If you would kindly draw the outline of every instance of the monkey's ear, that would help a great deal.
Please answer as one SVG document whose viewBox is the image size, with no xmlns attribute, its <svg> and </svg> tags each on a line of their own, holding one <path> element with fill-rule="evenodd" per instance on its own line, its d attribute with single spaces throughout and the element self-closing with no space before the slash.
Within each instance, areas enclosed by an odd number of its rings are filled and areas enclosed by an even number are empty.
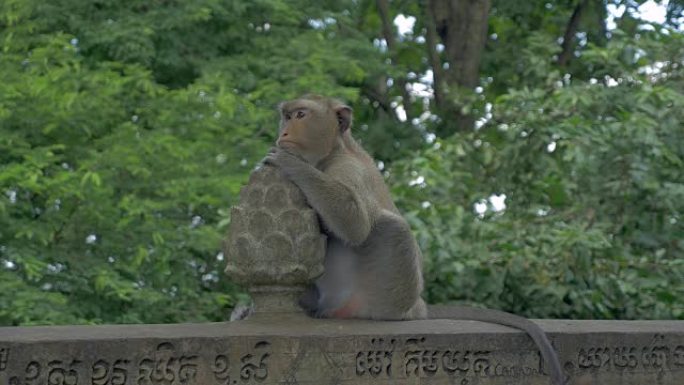
<svg viewBox="0 0 684 385">
<path fill-rule="evenodd" d="M 336 114 L 339 128 L 341 133 L 343 133 L 351 127 L 352 119 L 352 109 L 348 106 L 342 105 L 336 108 Z"/>
</svg>

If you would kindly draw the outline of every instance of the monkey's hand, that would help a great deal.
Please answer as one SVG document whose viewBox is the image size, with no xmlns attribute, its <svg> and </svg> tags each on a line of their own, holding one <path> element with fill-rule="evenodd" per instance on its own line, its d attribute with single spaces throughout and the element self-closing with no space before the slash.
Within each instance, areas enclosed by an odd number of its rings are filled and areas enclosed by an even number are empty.
<svg viewBox="0 0 684 385">
<path fill-rule="evenodd" d="M 268 154 L 264 159 L 264 163 L 273 165 L 279 168 L 288 179 L 292 180 L 293 177 L 304 170 L 312 168 L 305 160 L 290 152 L 281 148 L 274 147 L 270 149 Z"/>
<path fill-rule="evenodd" d="M 278 147 L 272 146 L 268 151 L 266 156 L 259 162 L 262 164 L 273 164 L 269 162 L 269 158 L 275 154 L 278 149 Z"/>
</svg>

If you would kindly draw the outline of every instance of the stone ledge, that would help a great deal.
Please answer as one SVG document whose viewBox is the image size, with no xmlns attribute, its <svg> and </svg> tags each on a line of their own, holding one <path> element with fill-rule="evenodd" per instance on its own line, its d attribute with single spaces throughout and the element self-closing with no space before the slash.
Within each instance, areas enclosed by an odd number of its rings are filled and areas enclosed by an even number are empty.
<svg viewBox="0 0 684 385">
<path fill-rule="evenodd" d="M 282 317 L 226 323 L 159 325 L 72 326 L 0 328 L 0 385 L 160 385 L 193 384 L 207 385 L 278 384 L 322 385 L 327 384 L 377 384 L 540 385 L 549 383 L 535 346 L 525 334 L 511 328 L 470 321 L 435 320 L 392 322 L 313 320 L 300 316 L 288 315 Z M 586 385 L 684 384 L 684 321 L 584 321 L 538 320 L 557 349 L 571 384 Z"/>
</svg>

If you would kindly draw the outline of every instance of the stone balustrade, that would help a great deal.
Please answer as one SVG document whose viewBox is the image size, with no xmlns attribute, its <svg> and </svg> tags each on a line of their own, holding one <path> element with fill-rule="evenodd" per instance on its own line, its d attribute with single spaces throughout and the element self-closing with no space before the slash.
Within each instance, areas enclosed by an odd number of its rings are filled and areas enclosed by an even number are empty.
<svg viewBox="0 0 684 385">
<path fill-rule="evenodd" d="M 505 327 L 470 321 L 435 320 L 384 322 L 349 320 L 317 320 L 292 313 L 228 323 L 153 325 L 71 326 L 43 327 L 0 327 L 0 385 L 187 385 L 298 384 L 302 385 L 373 384 L 541 385 L 550 383 L 535 345 L 524 333 Z M 605 385 L 684 384 L 684 321 L 583 321 L 541 320 L 537 321 L 548 334 L 573 385 Z"/>
</svg>

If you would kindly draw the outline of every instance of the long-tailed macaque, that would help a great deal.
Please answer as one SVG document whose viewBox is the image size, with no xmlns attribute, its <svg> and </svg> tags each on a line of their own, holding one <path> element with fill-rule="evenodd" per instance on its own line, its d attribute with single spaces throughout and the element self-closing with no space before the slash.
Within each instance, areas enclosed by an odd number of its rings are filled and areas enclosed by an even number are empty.
<svg viewBox="0 0 684 385">
<path fill-rule="evenodd" d="M 373 160 L 352 137 L 350 130 L 352 119 L 352 108 L 336 100 L 313 95 L 309 95 L 296 100 L 284 102 L 280 105 L 281 120 L 277 145 L 264 160 L 278 167 L 284 175 L 301 189 L 310 205 L 318 214 L 328 238 L 323 274 L 302 298 L 299 304 L 313 316 L 331 318 L 354 318 L 384 320 L 402 320 L 432 318 L 485 321 L 525 330 L 537 344 L 547 365 L 554 385 L 563 385 L 565 381 L 557 355 L 543 331 L 535 323 L 516 315 L 494 310 L 464 307 L 427 307 L 420 294 L 423 288 L 422 267 L 422 255 L 408 224 L 396 208 L 382 177 Z"/>
</svg>

